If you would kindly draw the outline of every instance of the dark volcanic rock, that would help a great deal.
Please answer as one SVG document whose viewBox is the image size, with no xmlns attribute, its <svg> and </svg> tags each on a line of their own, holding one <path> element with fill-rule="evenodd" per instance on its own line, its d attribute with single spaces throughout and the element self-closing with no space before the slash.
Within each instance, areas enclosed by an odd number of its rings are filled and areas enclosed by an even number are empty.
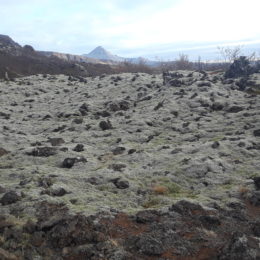
<svg viewBox="0 0 260 260">
<path fill-rule="evenodd" d="M 53 188 L 49 189 L 48 189 L 42 192 L 42 194 L 47 194 L 51 196 L 56 196 L 60 197 L 65 195 L 69 193 L 70 192 L 67 192 L 64 188 L 60 187 L 59 188 L 51 189 Z"/>
<path fill-rule="evenodd" d="M 119 178 L 115 179 L 114 181 L 112 181 L 117 188 L 120 189 L 125 189 L 129 188 L 129 182 L 126 180 L 122 180 Z"/>
<path fill-rule="evenodd" d="M 82 124 L 83 122 L 83 118 L 75 118 L 74 120 L 73 118 L 73 123 L 78 124 Z"/>
<path fill-rule="evenodd" d="M 214 216 L 203 215 L 199 217 L 199 219 L 202 223 L 203 226 L 209 229 L 211 229 L 215 227 L 220 225 L 221 223 L 220 219 L 218 217 Z"/>
<path fill-rule="evenodd" d="M 189 201 L 183 200 L 180 201 L 170 207 L 169 210 L 179 212 L 177 213 L 184 215 L 182 214 L 188 215 L 195 211 L 200 212 L 204 212 L 203 208 L 198 204 L 193 203 Z"/>
<path fill-rule="evenodd" d="M 167 83 L 171 86 L 176 87 L 181 87 L 182 85 L 182 81 L 178 79 L 172 79 Z"/>
<path fill-rule="evenodd" d="M 68 150 L 68 148 L 66 147 L 61 147 L 59 150 L 63 152 L 67 152 Z"/>
<path fill-rule="evenodd" d="M 88 161 L 83 157 L 75 157 L 73 158 L 68 158 L 64 159 L 63 164 L 62 162 L 62 167 L 67 168 L 71 168 L 73 167 L 75 163 L 81 162 L 85 162 L 84 163 Z"/>
<path fill-rule="evenodd" d="M 227 112 L 232 113 L 237 113 L 244 110 L 244 108 L 240 106 L 232 106 L 228 108 L 227 111 Z"/>
<path fill-rule="evenodd" d="M 118 155 L 123 154 L 126 149 L 124 148 L 126 147 L 116 147 L 116 148 L 112 150 L 112 151 L 114 155 Z"/>
<path fill-rule="evenodd" d="M 130 108 L 130 104 L 129 102 L 125 100 L 120 100 L 122 101 L 115 101 L 108 104 L 108 107 L 110 111 L 115 112 L 122 110 L 125 111 L 129 109 Z"/>
<path fill-rule="evenodd" d="M 31 151 L 27 152 L 27 155 L 39 157 L 47 157 L 57 154 L 57 152 L 56 148 L 52 147 L 37 147 L 35 148 Z"/>
<path fill-rule="evenodd" d="M 253 143 L 252 146 L 246 148 L 249 150 L 260 150 L 260 143 Z"/>
<path fill-rule="evenodd" d="M 257 248 L 253 249 L 251 244 L 252 242 L 244 235 L 242 236 L 238 236 L 233 238 L 231 241 L 225 248 L 222 252 L 217 259 L 222 260 L 256 260 L 258 259 L 257 254 Z"/>
<path fill-rule="evenodd" d="M 220 102 L 214 102 L 211 107 L 212 110 L 215 111 L 220 111 L 224 109 L 224 105 Z"/>
<path fill-rule="evenodd" d="M 161 240 L 155 238 L 155 237 L 146 236 L 142 236 L 136 243 L 136 246 L 143 254 L 151 256 L 160 256 L 164 251 L 163 241 L 159 241 Z"/>
<path fill-rule="evenodd" d="M 253 205 L 258 207 L 259 205 L 260 207 L 260 191 L 253 191 L 249 199 L 250 203 Z"/>
<path fill-rule="evenodd" d="M 0 111 L 0 118 L 6 119 L 6 120 L 10 119 L 10 114 L 5 113 Z"/>
<path fill-rule="evenodd" d="M 176 154 L 182 152 L 182 148 L 176 148 L 170 152 L 172 153 L 170 154 Z"/>
<path fill-rule="evenodd" d="M 112 125 L 110 121 L 108 120 L 106 121 L 101 121 L 99 124 L 99 126 L 103 131 L 106 130 L 112 129 Z"/>
<path fill-rule="evenodd" d="M 260 129 L 255 130 L 253 132 L 254 136 L 259 137 L 260 135 Z"/>
<path fill-rule="evenodd" d="M 75 163 L 76 159 L 74 158 L 68 158 L 64 159 L 64 160 L 62 164 L 63 167 L 66 168 L 72 168 Z"/>
<path fill-rule="evenodd" d="M 217 141 L 216 141 L 210 146 L 214 149 L 215 149 L 219 147 L 220 145 L 221 144 Z"/>
<path fill-rule="evenodd" d="M 256 221 L 256 222 L 252 224 L 252 230 L 254 235 L 258 237 L 260 237 L 260 221 Z"/>
<path fill-rule="evenodd" d="M 46 115 L 44 116 L 43 116 L 42 120 L 48 120 L 52 118 L 52 116 L 50 115 Z"/>
<path fill-rule="evenodd" d="M 122 169 L 126 168 L 126 165 L 124 164 L 111 164 L 111 166 L 110 164 L 108 168 L 111 169 L 113 169 L 115 171 L 122 171 Z"/>
<path fill-rule="evenodd" d="M 9 153 L 8 151 L 3 148 L 0 147 L 0 157 L 1 157 Z"/>
<path fill-rule="evenodd" d="M 85 103 L 84 103 L 80 106 L 79 111 L 83 117 L 84 116 L 88 114 L 87 113 L 89 112 L 89 105 Z"/>
<path fill-rule="evenodd" d="M 176 87 L 180 87 L 182 85 L 182 81 L 178 79 L 183 77 L 183 74 L 182 74 L 178 72 L 163 72 L 163 85 L 173 86 Z"/>
<path fill-rule="evenodd" d="M 54 129 L 53 128 L 53 132 L 58 132 L 63 131 L 66 127 L 66 125 L 63 125 L 58 127 Z"/>
<path fill-rule="evenodd" d="M 1 199 L 0 202 L 3 205 L 7 205 L 15 203 L 21 199 L 21 196 L 19 195 L 14 191 L 10 191 L 6 193 L 5 193 Z"/>
<path fill-rule="evenodd" d="M 88 243 L 92 243 L 103 240 L 102 237 L 104 236 L 99 236 L 99 232 L 95 230 L 94 225 L 91 220 L 86 217 L 82 215 L 75 215 L 77 216 L 68 217 L 61 219 L 51 230 L 46 233 L 47 237 L 51 243 L 51 245 L 57 248 L 62 248 L 70 246 L 73 244 L 76 245 L 82 245 Z"/>
<path fill-rule="evenodd" d="M 52 203 L 45 201 L 36 206 L 37 214 L 37 222 L 28 222 L 22 226 L 22 230 L 25 234 L 25 238 L 18 229 L 14 227 L 15 223 L 0 215 L 0 231 L 5 227 L 4 237 L 8 244 L 19 245 L 29 235 L 30 239 L 28 244 L 23 245 L 23 255 L 27 250 L 29 255 L 36 250 L 41 257 L 49 257 L 51 259 L 82 259 L 98 260 L 103 259 L 124 259 L 128 260 L 157 259 L 186 259 L 253 260 L 259 259 L 259 222 L 257 216 L 250 222 L 237 218 L 237 214 L 242 217 L 246 217 L 245 211 L 238 207 L 238 212 L 234 212 L 221 208 L 217 205 L 212 208 L 203 208 L 199 205 L 188 201 L 180 201 L 173 205 L 170 209 L 140 211 L 133 217 L 121 212 L 116 214 L 104 213 L 88 216 L 77 214 L 70 215 L 64 204 Z M 38 249 L 44 244 L 43 250 Z"/>
<path fill-rule="evenodd" d="M 91 177 L 86 180 L 86 181 L 93 185 L 98 185 L 102 183 L 101 179 L 96 177 Z"/>
<path fill-rule="evenodd" d="M 106 117 L 112 116 L 111 115 L 108 111 L 104 110 L 105 111 L 100 111 L 96 113 L 97 116 Z"/>
<path fill-rule="evenodd" d="M 139 223 L 150 223 L 154 222 L 159 219 L 158 212 L 155 210 L 144 210 L 146 211 L 141 211 L 136 214 L 136 222 Z"/>
<path fill-rule="evenodd" d="M 253 178 L 254 182 L 255 185 L 257 190 L 260 190 L 260 176 L 256 177 Z"/>
<path fill-rule="evenodd" d="M 210 87 L 211 85 L 211 83 L 206 81 L 201 81 L 203 82 L 200 82 L 196 85 L 199 87 Z"/>
<path fill-rule="evenodd" d="M 38 186 L 41 187 L 48 188 L 53 185 L 54 181 L 53 182 L 53 178 L 49 177 L 40 177 L 38 181 Z"/>
<path fill-rule="evenodd" d="M 84 145 L 82 144 L 77 144 L 73 149 L 73 151 L 80 152 L 84 151 Z"/>
<path fill-rule="evenodd" d="M 236 83 L 236 84 L 239 88 L 240 91 L 244 91 L 246 88 L 248 84 L 248 79 L 246 78 L 243 78 L 239 79 Z"/>
<path fill-rule="evenodd" d="M 136 149 L 129 149 L 128 152 L 128 154 L 132 154 L 136 152 Z"/>
</svg>

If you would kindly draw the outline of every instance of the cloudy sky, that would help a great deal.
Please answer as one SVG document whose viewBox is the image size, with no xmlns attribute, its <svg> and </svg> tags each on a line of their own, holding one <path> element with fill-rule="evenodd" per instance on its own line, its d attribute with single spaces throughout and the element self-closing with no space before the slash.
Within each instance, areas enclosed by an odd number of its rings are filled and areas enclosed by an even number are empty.
<svg viewBox="0 0 260 260">
<path fill-rule="evenodd" d="M 23 45 L 28 44 L 39 50 L 49 50 L 77 54 L 87 53 L 97 46 L 101 45 L 110 51 L 122 56 L 165 56 L 172 52 L 187 52 L 205 50 L 212 52 L 213 47 L 231 44 L 250 45 L 260 48 L 260 31 L 259 20 L 260 0 L 0 0 L 0 34 L 10 35 L 14 40 Z"/>
</svg>

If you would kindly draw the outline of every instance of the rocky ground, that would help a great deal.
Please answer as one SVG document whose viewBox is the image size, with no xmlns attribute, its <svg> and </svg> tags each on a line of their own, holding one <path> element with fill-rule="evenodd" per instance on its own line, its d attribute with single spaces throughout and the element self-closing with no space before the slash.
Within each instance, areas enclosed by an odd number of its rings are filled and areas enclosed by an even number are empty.
<svg viewBox="0 0 260 260">
<path fill-rule="evenodd" d="M 180 71 L 162 75 L 153 75 L 138 73 L 130 73 L 89 78 L 75 78 L 62 75 L 37 75 L 0 83 L 0 259 L 158 259 L 162 260 L 171 259 L 181 260 L 198 259 L 260 259 L 259 245 L 260 241 L 260 94 L 260 73 L 255 73 L 248 79 L 225 79 L 222 72 L 200 72 Z"/>
</svg>

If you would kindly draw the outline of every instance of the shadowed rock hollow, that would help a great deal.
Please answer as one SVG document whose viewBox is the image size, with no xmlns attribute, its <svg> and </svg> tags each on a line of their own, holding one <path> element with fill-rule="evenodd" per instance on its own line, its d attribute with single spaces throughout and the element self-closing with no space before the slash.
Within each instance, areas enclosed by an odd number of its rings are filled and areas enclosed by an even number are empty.
<svg viewBox="0 0 260 260">
<path fill-rule="evenodd" d="M 0 82 L 0 179 L 0 259 L 184 259 L 259 259 L 259 213 L 260 197 L 259 188 L 260 166 L 260 102 L 259 97 L 260 74 L 249 75 L 242 92 L 240 86 L 242 78 L 225 79 L 222 73 L 213 73 L 180 71 L 161 75 L 151 75 L 139 73 L 96 77 L 80 80 L 62 75 L 50 76 L 37 75 L 17 79 L 13 82 Z"/>
</svg>

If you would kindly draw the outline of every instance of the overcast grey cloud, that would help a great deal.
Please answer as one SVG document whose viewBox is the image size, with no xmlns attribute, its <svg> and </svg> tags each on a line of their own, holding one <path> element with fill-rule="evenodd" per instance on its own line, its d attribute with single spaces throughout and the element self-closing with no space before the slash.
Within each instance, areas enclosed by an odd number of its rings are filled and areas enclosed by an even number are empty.
<svg viewBox="0 0 260 260">
<path fill-rule="evenodd" d="M 170 0 L 134 0 L 130 1 L 120 0 L 101 0 L 97 1 L 81 0 L 0 0 L 0 14 L 1 18 L 0 33 L 10 35 L 13 39 L 22 44 L 29 44 L 40 50 L 50 50 L 78 54 L 87 53 L 100 44 L 114 53 L 125 56 L 168 55 L 167 53 L 195 49 L 201 49 L 211 45 L 251 43 L 255 45 L 260 44 L 259 10 L 260 5 L 259 0 L 211 0 Z"/>
</svg>

